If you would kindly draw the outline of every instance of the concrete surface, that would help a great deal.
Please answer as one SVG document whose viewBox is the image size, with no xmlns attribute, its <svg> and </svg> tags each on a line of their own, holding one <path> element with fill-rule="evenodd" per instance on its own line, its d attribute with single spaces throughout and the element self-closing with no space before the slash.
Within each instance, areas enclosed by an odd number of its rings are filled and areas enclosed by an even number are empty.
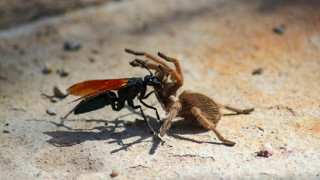
<svg viewBox="0 0 320 180">
<path fill-rule="evenodd" d="M 85 9 L 0 32 L 0 148 L 0 179 L 201 179 L 281 179 L 320 179 L 320 5 L 319 1 L 231 0 L 200 0 L 196 2 L 189 0 L 166 0 L 161 1 L 137 0 L 133 1 L 116 1 L 97 7 Z M 66 87 L 88 79 L 102 79 L 144 76 L 148 73 L 144 70 L 131 68 L 127 62 L 135 58 L 123 52 L 125 47 L 155 53 L 160 51 L 180 60 L 185 77 L 185 83 L 181 91 L 188 89 L 204 93 L 221 103 L 241 108 L 256 108 L 251 115 L 223 116 L 217 127 L 225 137 L 237 143 L 234 147 L 223 146 L 212 132 L 189 126 L 178 119 L 174 128 L 164 137 L 165 145 L 154 141 L 146 126 L 134 123 L 136 118 L 141 119 L 140 115 L 127 108 L 119 112 L 112 111 L 110 106 L 98 111 L 77 116 L 71 115 L 65 124 L 72 129 L 56 126 L 62 116 L 72 109 L 75 103 L 68 103 L 76 98 L 70 96 L 56 103 L 41 97 L 41 93 L 52 94 L 53 87 L 59 84 Z M 68 39 L 76 39 L 82 41 L 82 47 L 79 51 L 69 52 L 63 50 L 63 42 Z M 275 154 L 267 158 L 256 156 L 262 145 L 268 142 L 275 148 Z M 159 109 L 162 118 L 167 117 L 153 96 L 147 100 Z M 61 77 L 55 71 L 63 68 L 69 70 L 70 74 L 66 77 Z M 47 63 L 54 69 L 51 74 L 43 75 L 42 70 Z M 273 33 L 273 28 L 284 26 L 284 34 Z M 49 116 L 46 111 L 51 106 L 56 112 L 57 116 Z M 257 68 L 263 68 L 263 73 L 259 75 L 250 74 Z M 150 118 L 155 116 L 153 111 L 145 110 Z M 153 126 L 160 126 L 153 118 Z M 112 178 L 112 171 L 119 175 Z"/>
</svg>

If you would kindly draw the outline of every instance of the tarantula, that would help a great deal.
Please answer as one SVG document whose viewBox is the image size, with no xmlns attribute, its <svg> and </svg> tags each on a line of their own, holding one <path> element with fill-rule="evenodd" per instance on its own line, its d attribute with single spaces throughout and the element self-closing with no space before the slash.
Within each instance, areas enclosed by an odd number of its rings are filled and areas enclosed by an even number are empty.
<svg viewBox="0 0 320 180">
<path fill-rule="evenodd" d="M 168 118 L 160 128 L 160 136 L 164 136 L 165 132 L 171 127 L 172 122 L 175 117 L 181 117 L 188 121 L 199 124 L 199 125 L 208 130 L 212 130 L 223 144 L 229 146 L 235 145 L 235 143 L 226 139 L 220 134 L 216 128 L 217 124 L 221 118 L 222 114 L 220 111 L 221 107 L 239 114 L 248 114 L 255 110 L 253 108 L 243 110 L 224 105 L 218 104 L 206 95 L 200 93 L 189 91 L 185 91 L 176 98 L 176 92 L 183 84 L 184 79 L 180 64 L 178 60 L 167 56 L 159 52 L 158 55 L 161 59 L 155 57 L 148 53 L 144 52 L 134 51 L 129 49 L 125 49 L 126 52 L 134 55 L 147 57 L 150 60 L 144 60 L 136 59 L 129 63 L 134 67 L 148 68 L 154 70 L 155 70 L 155 76 L 162 81 L 163 86 L 161 89 L 154 86 L 154 91 L 159 102 L 168 114 Z M 175 69 L 171 68 L 165 61 L 174 63 Z"/>
</svg>

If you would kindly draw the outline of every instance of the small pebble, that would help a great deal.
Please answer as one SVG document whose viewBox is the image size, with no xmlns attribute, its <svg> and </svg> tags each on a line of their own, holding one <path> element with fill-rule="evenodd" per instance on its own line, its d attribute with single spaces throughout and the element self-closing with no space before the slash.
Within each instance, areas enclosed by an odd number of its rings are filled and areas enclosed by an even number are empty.
<svg viewBox="0 0 320 180">
<path fill-rule="evenodd" d="M 252 73 L 252 75 L 259 75 L 263 73 L 263 68 L 257 68 L 259 69 L 255 69 Z"/>
<path fill-rule="evenodd" d="M 42 71 L 43 74 L 49 74 L 53 72 L 53 69 L 51 65 L 49 64 L 45 64 L 45 65 Z"/>
<path fill-rule="evenodd" d="M 67 69 L 63 69 L 65 68 L 55 71 L 62 77 L 65 77 L 69 75 L 69 70 Z"/>
<path fill-rule="evenodd" d="M 279 27 L 278 26 L 273 28 L 273 32 L 277 34 L 282 35 L 284 32 L 284 27 L 286 26 L 282 25 Z"/>
<path fill-rule="evenodd" d="M 262 150 L 258 152 L 257 151 L 257 156 L 266 157 L 272 156 L 274 153 L 274 149 L 270 143 L 268 142 L 267 142 L 262 146 Z"/>
<path fill-rule="evenodd" d="M 66 40 L 64 44 L 64 50 L 69 51 L 74 51 L 79 50 L 82 46 L 82 42 L 78 40 L 74 39 L 68 39 L 70 40 Z"/>
<path fill-rule="evenodd" d="M 119 175 L 118 170 L 112 170 L 111 177 L 115 177 Z"/>
<path fill-rule="evenodd" d="M 48 114 L 52 116 L 56 115 L 56 113 L 52 107 L 50 107 L 46 110 L 47 114 Z"/>
<path fill-rule="evenodd" d="M 67 96 L 68 94 L 65 88 L 61 85 L 55 85 L 53 89 L 54 95 L 54 97 L 61 98 L 63 98 Z"/>
<path fill-rule="evenodd" d="M 270 143 L 268 142 L 267 142 L 263 145 L 262 150 L 265 151 L 269 151 L 267 152 L 271 155 L 274 154 L 274 149 Z"/>
<path fill-rule="evenodd" d="M 97 60 L 93 57 L 90 57 L 89 60 L 89 62 L 93 63 Z"/>
</svg>

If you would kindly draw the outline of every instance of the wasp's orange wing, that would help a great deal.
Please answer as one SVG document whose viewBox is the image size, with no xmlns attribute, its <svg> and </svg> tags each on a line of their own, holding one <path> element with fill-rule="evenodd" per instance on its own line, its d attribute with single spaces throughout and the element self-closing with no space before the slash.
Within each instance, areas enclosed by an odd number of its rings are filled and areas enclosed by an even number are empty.
<svg viewBox="0 0 320 180">
<path fill-rule="evenodd" d="M 96 94 L 106 91 L 113 90 L 117 90 L 126 87 L 127 87 L 131 84 L 128 83 L 129 79 L 130 78 L 125 78 L 127 79 L 117 79 L 97 80 L 92 80 L 86 81 L 79 83 L 73 85 L 67 89 L 67 92 L 70 94 L 77 96 L 83 96 L 77 99 L 73 101 L 76 101 L 82 99 L 87 98 Z"/>
</svg>

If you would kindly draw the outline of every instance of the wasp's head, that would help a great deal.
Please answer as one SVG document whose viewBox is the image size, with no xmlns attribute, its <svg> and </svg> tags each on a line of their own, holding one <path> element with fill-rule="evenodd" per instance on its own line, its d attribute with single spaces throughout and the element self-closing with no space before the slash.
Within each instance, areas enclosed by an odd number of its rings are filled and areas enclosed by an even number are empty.
<svg viewBox="0 0 320 180">
<path fill-rule="evenodd" d="M 162 89 L 163 86 L 161 81 L 156 77 L 150 76 L 152 75 L 148 75 L 144 77 L 144 81 L 147 85 L 152 86 L 160 87 Z"/>
</svg>

